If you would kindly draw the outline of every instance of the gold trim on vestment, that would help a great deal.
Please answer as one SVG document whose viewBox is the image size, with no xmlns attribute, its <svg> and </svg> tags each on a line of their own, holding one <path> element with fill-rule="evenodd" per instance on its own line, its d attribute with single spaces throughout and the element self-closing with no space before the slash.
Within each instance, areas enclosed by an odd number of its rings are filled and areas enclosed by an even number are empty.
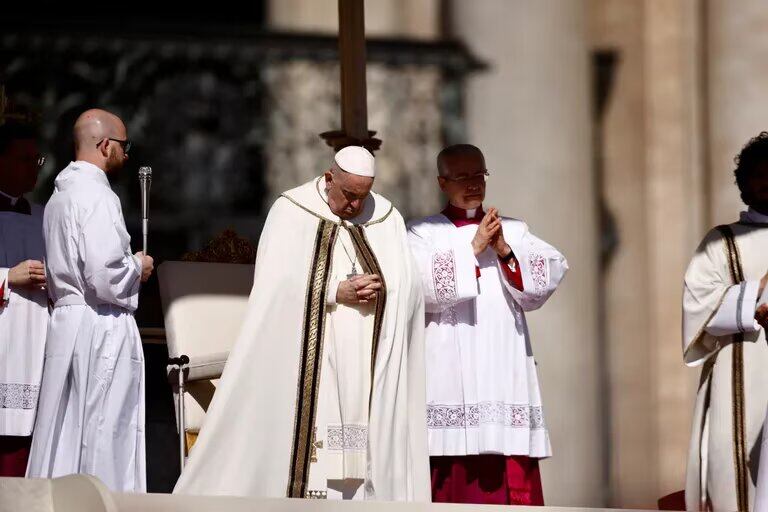
<svg viewBox="0 0 768 512">
<path fill-rule="evenodd" d="M 390 215 L 393 211 L 394 210 L 394 206 L 390 204 L 390 207 L 386 214 L 381 217 L 381 218 L 374 220 L 368 222 L 360 225 L 366 227 L 378 224 L 384 222 Z"/>
<path fill-rule="evenodd" d="M 732 359 L 732 370 L 733 374 L 732 383 L 733 388 L 732 392 L 733 400 L 734 458 L 735 462 L 738 505 L 739 512 L 748 510 L 748 478 L 745 425 L 745 400 L 743 366 L 743 334 L 734 335 Z"/>
<path fill-rule="evenodd" d="M 289 196 L 285 194 L 281 194 L 281 197 L 285 198 L 295 205 L 311 215 L 323 221 L 330 222 L 337 225 L 341 224 L 338 222 L 332 221 L 320 215 L 306 207 L 301 204 Z"/>
<path fill-rule="evenodd" d="M 353 226 L 347 229 L 356 248 L 362 257 L 361 262 L 365 271 L 372 274 L 378 274 L 381 278 L 382 288 L 377 295 L 375 308 L 374 325 L 371 353 L 370 374 L 371 378 L 369 396 L 369 416 L 372 397 L 376 357 L 383 323 L 384 313 L 386 305 L 387 289 L 382 270 L 361 226 Z"/>
<path fill-rule="evenodd" d="M 329 222 L 333 223 L 339 226 L 343 224 L 342 220 L 335 221 L 327 218 L 311 210 L 286 194 L 281 194 L 281 197 L 285 198 L 298 207 L 317 218 Z M 389 210 L 381 218 L 360 224 L 360 226 L 371 226 L 382 222 L 386 220 L 394 210 L 394 207 L 391 203 Z"/>
<path fill-rule="evenodd" d="M 729 264 L 729 269 L 733 284 L 739 284 L 741 281 L 741 268 L 738 250 L 735 244 L 734 234 L 729 225 L 722 225 L 715 228 L 720 232 L 724 239 L 726 252 Z"/>
<path fill-rule="evenodd" d="M 748 478 L 745 423 L 745 397 L 743 367 L 743 333 L 733 334 L 732 353 L 732 415 L 733 443 L 737 504 L 739 512 L 748 511 Z M 732 228 L 728 226 L 718 226 L 718 229 L 725 238 L 730 273 L 734 284 L 741 283 L 744 279 L 740 256 Z"/>
<path fill-rule="evenodd" d="M 320 379 L 323 343 L 326 297 L 326 292 L 330 275 L 332 252 L 338 227 L 335 223 L 321 218 L 318 226 L 308 281 L 303 324 L 299 374 L 295 412 L 294 431 L 289 478 L 287 492 L 288 497 L 303 498 L 307 496 L 307 487 L 313 438 L 312 433 L 314 428 Z M 281 343 L 286 340 L 276 340 Z"/>
</svg>

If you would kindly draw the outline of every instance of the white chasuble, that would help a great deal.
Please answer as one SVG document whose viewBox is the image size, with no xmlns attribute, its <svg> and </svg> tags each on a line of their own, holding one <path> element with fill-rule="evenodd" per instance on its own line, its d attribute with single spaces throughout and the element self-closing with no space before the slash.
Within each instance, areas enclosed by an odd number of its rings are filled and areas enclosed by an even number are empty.
<svg viewBox="0 0 768 512">
<path fill-rule="evenodd" d="M 567 261 L 555 248 L 531 234 L 524 222 L 507 218 L 501 219 L 504 238 L 514 252 L 513 268 L 503 269 L 504 264 L 490 247 L 475 258 L 471 242 L 477 230 L 477 224 L 457 225 L 442 213 L 413 223 L 409 228 L 409 240 L 421 274 L 426 301 L 427 418 L 430 456 L 456 456 L 485 454 L 518 455 L 540 458 L 551 456 L 550 441 L 543 414 L 536 363 L 534 359 L 525 313 L 540 308 L 556 289 L 568 269 Z M 521 278 L 517 288 L 508 278 L 513 272 Z"/>
<path fill-rule="evenodd" d="M 423 339 L 423 300 L 420 283 L 407 246 L 405 227 L 401 216 L 386 199 L 372 192 L 366 200 L 363 213 L 351 222 L 343 221 L 333 214 L 324 199 L 321 178 L 284 193 L 271 208 L 259 242 L 253 287 L 245 320 L 188 461 L 174 492 L 188 494 L 275 497 L 347 497 L 399 501 L 429 501 L 430 489 L 426 435 Z M 358 272 L 381 274 L 385 289 L 374 303 L 353 307 L 335 304 L 335 287 L 351 273 L 354 263 Z"/>
<path fill-rule="evenodd" d="M 716 228 L 709 232 L 698 248 L 686 272 L 683 302 L 683 339 L 684 361 L 690 366 L 702 366 L 691 436 L 686 483 L 686 506 L 688 510 L 750 510 L 753 504 L 760 452 L 760 434 L 768 405 L 768 349 L 764 332 L 754 320 L 758 283 L 768 270 L 765 255 L 768 250 L 768 218 L 750 210 L 742 214 L 740 222 Z"/>
<path fill-rule="evenodd" d="M 53 478 L 74 473 L 86 473 L 96 476 L 113 491 L 142 492 L 146 489 L 144 418 L 144 362 L 140 336 L 133 315 L 138 305 L 141 271 L 141 264 L 132 254 L 119 200 L 111 190 L 105 172 L 90 163 L 79 161 L 72 163 L 56 177 L 54 193 L 45 209 L 44 228 L 49 295 L 55 304 L 49 325 L 39 406 L 27 472 L 28 477 Z"/>
<path fill-rule="evenodd" d="M 42 226 L 43 209 L 36 205 L 31 205 L 31 214 L 0 211 L 0 436 L 29 436 L 32 432 L 38 399 L 43 363 L 48 314 L 47 291 L 39 287 L 11 287 L 8 283 L 8 273 L 11 268 L 26 260 L 44 261 L 44 250 Z"/>
</svg>

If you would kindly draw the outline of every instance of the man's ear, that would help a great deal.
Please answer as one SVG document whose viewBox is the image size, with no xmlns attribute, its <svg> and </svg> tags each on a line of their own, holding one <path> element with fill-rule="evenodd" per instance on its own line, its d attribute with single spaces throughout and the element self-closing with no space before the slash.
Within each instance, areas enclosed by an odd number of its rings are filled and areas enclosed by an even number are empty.
<svg viewBox="0 0 768 512">
<path fill-rule="evenodd" d="M 327 185 L 330 185 L 333 181 L 333 173 L 332 169 L 328 169 L 324 174 L 325 181 Z"/>
<path fill-rule="evenodd" d="M 445 188 L 447 184 L 447 180 L 443 177 L 442 176 L 438 176 L 437 179 L 439 186 L 442 191 L 445 191 Z"/>
<path fill-rule="evenodd" d="M 109 140 L 107 139 L 102 139 L 98 144 L 97 148 L 100 153 L 104 158 L 108 158 L 109 154 L 108 148 L 109 144 Z"/>
</svg>

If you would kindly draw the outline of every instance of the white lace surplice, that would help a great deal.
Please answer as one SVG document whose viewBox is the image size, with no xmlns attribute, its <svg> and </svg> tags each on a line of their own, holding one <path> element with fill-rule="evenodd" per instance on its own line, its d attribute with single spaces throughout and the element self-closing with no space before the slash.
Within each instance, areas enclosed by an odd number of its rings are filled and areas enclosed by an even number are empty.
<svg viewBox="0 0 768 512">
<path fill-rule="evenodd" d="M 426 301 L 426 317 L 427 415 L 430 456 L 486 454 L 523 455 L 539 458 L 551 456 L 551 448 L 542 410 L 537 372 L 524 313 L 539 308 L 555 290 L 568 268 L 565 258 L 554 248 L 531 234 L 524 222 L 503 218 L 504 237 L 515 253 L 522 274 L 524 291 L 519 291 L 509 283 L 500 266 L 504 265 L 490 248 L 475 258 L 471 244 L 477 225 L 457 227 L 442 214 L 418 221 L 409 227 L 409 239 L 421 273 Z M 480 278 L 476 274 L 476 265 L 480 270 Z"/>
</svg>

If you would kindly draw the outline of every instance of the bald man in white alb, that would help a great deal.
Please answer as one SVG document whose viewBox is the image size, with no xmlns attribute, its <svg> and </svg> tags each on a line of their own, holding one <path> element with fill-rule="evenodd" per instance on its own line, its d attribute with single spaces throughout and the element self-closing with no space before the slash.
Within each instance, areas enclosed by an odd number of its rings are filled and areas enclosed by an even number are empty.
<svg viewBox="0 0 768 512">
<path fill-rule="evenodd" d="M 110 188 L 107 175 L 117 173 L 127 160 L 130 146 L 123 122 L 116 115 L 100 110 L 88 110 L 79 117 L 74 128 L 76 161 L 69 164 L 56 178 L 54 193 L 45 210 L 44 223 L 49 295 L 55 305 L 49 324 L 42 384 L 27 476 L 49 478 L 75 473 L 95 475 L 114 491 L 141 492 L 146 490 L 144 424 L 144 363 L 140 337 L 133 315 L 137 308 L 140 283 L 148 279 L 153 269 L 152 258 L 141 253 L 132 254 L 119 199 Z"/>
</svg>

